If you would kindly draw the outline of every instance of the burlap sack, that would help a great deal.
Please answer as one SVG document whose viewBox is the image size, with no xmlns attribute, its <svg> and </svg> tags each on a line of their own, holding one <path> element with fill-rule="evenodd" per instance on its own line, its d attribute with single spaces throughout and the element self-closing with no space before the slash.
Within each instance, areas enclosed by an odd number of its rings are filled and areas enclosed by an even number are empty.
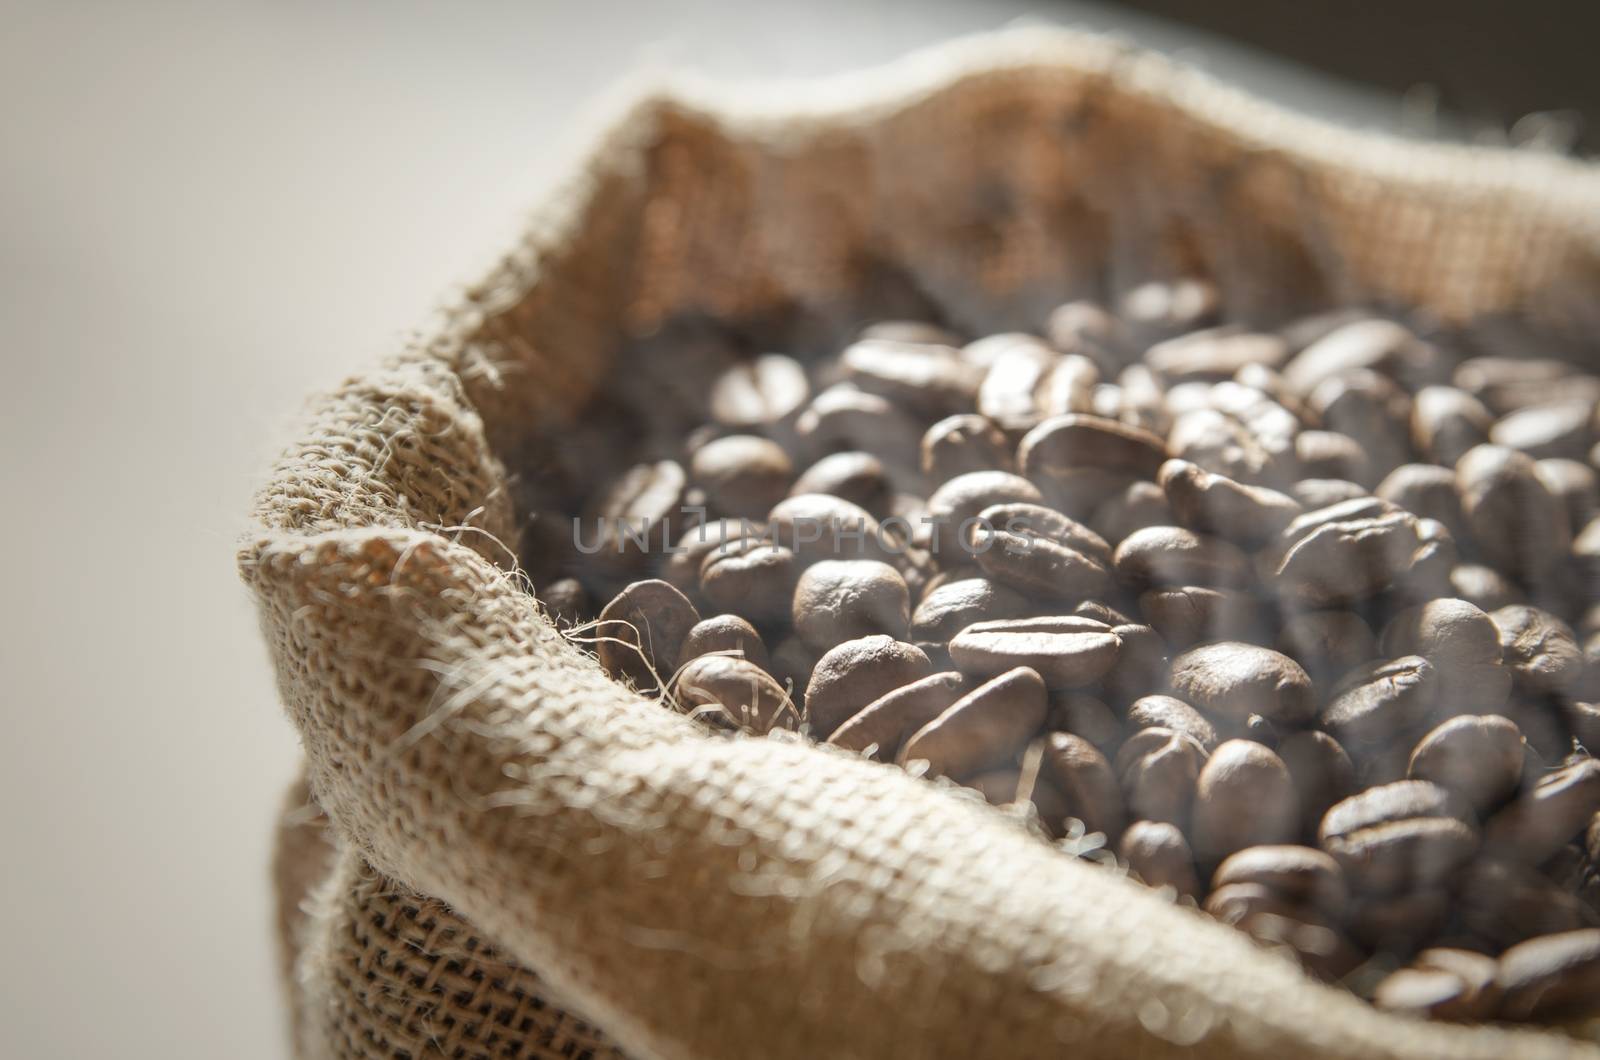
<svg viewBox="0 0 1600 1060">
<path fill-rule="evenodd" d="M 985 805 L 879 765 L 784 739 L 726 739 L 634 698 L 554 630 L 511 569 L 517 517 L 508 472 L 543 459 L 549 427 L 622 378 L 670 385 L 672 370 L 631 341 L 688 315 L 814 342 L 915 299 L 967 328 L 1034 326 L 1063 296 L 1111 290 L 1129 278 L 1179 269 L 1216 276 L 1232 312 L 1262 317 L 1348 300 L 1418 304 L 1446 320 L 1513 312 L 1555 330 L 1591 327 L 1600 259 L 1600 177 L 1579 164 L 1464 148 L 1411 146 L 1290 116 L 1150 56 L 1070 33 L 1031 31 L 958 43 L 872 73 L 770 98 L 685 88 L 647 93 L 608 129 L 573 179 L 496 267 L 410 348 L 321 399 L 259 498 L 240 568 L 257 599 L 285 705 L 304 739 L 310 789 L 332 823 L 331 840 L 303 790 L 292 797 L 277 870 L 300 1057 L 695 1057 L 1479 1057 L 1600 1055 L 1557 1033 L 1428 1025 L 1379 1014 L 1225 928 L 1047 846 Z"/>
</svg>

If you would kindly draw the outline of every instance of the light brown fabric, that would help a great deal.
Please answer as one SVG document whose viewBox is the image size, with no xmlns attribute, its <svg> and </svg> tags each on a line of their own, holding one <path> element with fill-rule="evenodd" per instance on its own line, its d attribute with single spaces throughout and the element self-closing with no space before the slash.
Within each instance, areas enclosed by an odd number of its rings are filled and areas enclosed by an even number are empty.
<svg viewBox="0 0 1600 1060">
<path fill-rule="evenodd" d="M 1347 300 L 1413 302 L 1445 319 L 1518 312 L 1555 331 L 1589 328 L 1600 265 L 1600 177 L 1575 164 L 1458 148 L 1408 146 L 1287 116 L 1150 57 L 1074 33 L 1031 31 L 966 42 L 807 95 L 715 97 L 699 86 L 649 94 L 622 115 L 510 255 L 412 347 L 321 400 L 261 495 L 240 568 L 257 601 L 284 702 L 305 743 L 311 789 L 334 827 L 336 855 L 288 830 L 278 876 L 294 899 L 284 914 L 301 1057 L 598 1056 L 614 1041 L 632 1057 L 1442 1057 L 1600 1055 L 1554 1032 L 1433 1026 L 1382 1015 L 1221 926 L 1046 845 L 974 798 L 850 756 L 784 739 L 721 738 L 631 696 L 553 629 L 510 567 L 516 468 L 538 466 L 546 431 L 618 379 L 671 380 L 646 338 L 682 318 L 713 318 L 803 344 L 829 341 L 866 317 L 921 301 L 964 328 L 1037 326 L 1050 305 L 1151 274 L 1196 270 L 1219 279 L 1231 312 L 1262 319 Z M 549 989 L 570 1000 L 609 1040 L 540 998 Z"/>
</svg>

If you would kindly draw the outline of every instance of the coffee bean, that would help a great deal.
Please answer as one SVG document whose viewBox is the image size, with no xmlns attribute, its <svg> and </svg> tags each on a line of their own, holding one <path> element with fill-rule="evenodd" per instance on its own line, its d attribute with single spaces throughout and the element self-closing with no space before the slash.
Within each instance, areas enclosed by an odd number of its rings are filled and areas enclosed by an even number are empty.
<svg viewBox="0 0 1600 1060">
<path fill-rule="evenodd" d="M 1407 392 L 1388 377 L 1367 369 L 1353 369 L 1323 380 L 1315 386 L 1306 401 L 1308 412 L 1327 430 L 1359 441 L 1369 466 L 1381 474 L 1410 459 L 1411 448 L 1407 424 L 1411 411 L 1411 399 Z M 1304 474 L 1315 474 L 1313 467 L 1303 464 Z"/>
<path fill-rule="evenodd" d="M 1092 393 L 1100 374 L 1092 359 L 1074 354 L 1063 355 L 1044 346 L 1019 343 L 1006 348 L 996 356 L 983 379 L 977 398 L 977 411 L 1004 430 L 1014 434 L 1027 431 L 1047 418 L 1067 413 L 1086 412 L 1092 407 Z"/>
<path fill-rule="evenodd" d="M 1387 505 L 1377 499 L 1348 501 L 1327 509 L 1306 513 L 1284 530 L 1277 553 L 1268 558 L 1267 567 L 1275 587 L 1284 597 L 1311 607 L 1323 607 L 1361 601 L 1372 597 L 1409 569 L 1416 551 L 1423 545 L 1416 517 L 1402 510 L 1379 511 Z"/>
<path fill-rule="evenodd" d="M 1414 398 L 1410 426 L 1413 443 L 1418 451 L 1436 464 L 1452 468 L 1467 451 L 1487 441 L 1493 417 L 1477 398 L 1459 389 L 1443 386 L 1430 386 L 1418 391 Z"/>
<path fill-rule="evenodd" d="M 1154 371 L 1173 381 L 1188 379 L 1222 379 L 1230 377 L 1247 365 L 1281 366 L 1288 358 L 1288 346 L 1280 336 L 1246 331 L 1236 327 L 1220 327 L 1193 332 L 1160 342 L 1148 349 L 1144 362 Z"/>
<path fill-rule="evenodd" d="M 1585 829 L 1596 812 L 1600 812 L 1600 761 L 1586 758 L 1541 777 L 1535 786 L 1524 792 L 1487 821 L 1484 836 L 1487 849 L 1506 858 L 1530 864 L 1542 862 Z"/>
<path fill-rule="evenodd" d="M 1248 846 L 1228 856 L 1217 868 L 1212 879 L 1212 888 L 1217 889 L 1233 884 L 1246 883 L 1262 886 L 1296 904 L 1308 905 L 1337 916 L 1349 897 L 1341 868 L 1329 855 L 1314 848 L 1289 844 Z"/>
<path fill-rule="evenodd" d="M 1477 357 L 1461 362 L 1454 374 L 1454 384 L 1481 400 L 1494 414 L 1503 415 L 1518 409 L 1546 402 L 1582 398 L 1591 402 L 1600 399 L 1600 380 L 1580 373 L 1576 366 L 1564 360 L 1520 355 L 1507 357 L 1493 356 Z"/>
<path fill-rule="evenodd" d="M 1313 343 L 1293 358 L 1284 369 L 1285 382 L 1296 392 L 1308 394 L 1324 378 L 1353 369 L 1370 369 L 1408 383 L 1434 381 L 1443 373 L 1437 352 L 1400 324 L 1387 320 L 1371 319 L 1347 324 Z"/>
<path fill-rule="evenodd" d="M 1288 488 L 1287 493 L 1300 503 L 1306 511 L 1319 511 L 1348 501 L 1364 499 L 1370 493 L 1359 484 L 1340 479 L 1301 479 Z"/>
<path fill-rule="evenodd" d="M 1198 779 L 1191 834 L 1193 848 L 1202 861 L 1214 861 L 1249 846 L 1292 842 L 1298 832 L 1299 814 L 1293 783 L 1282 760 L 1268 748 L 1248 740 L 1228 740 L 1213 750 Z"/>
<path fill-rule="evenodd" d="M 1052 311 L 1047 322 L 1045 332 L 1051 344 L 1061 352 L 1083 352 L 1086 348 L 1098 351 L 1118 350 L 1125 342 L 1120 324 L 1114 316 L 1103 307 L 1093 302 L 1079 300 L 1065 303 Z"/>
<path fill-rule="evenodd" d="M 1025 667 L 1017 667 L 972 689 L 907 739 L 899 754 L 899 762 L 927 761 L 929 775 L 960 777 L 1003 763 L 1017 754 L 1043 724 L 1047 709 L 1047 695 L 1040 675 Z"/>
<path fill-rule="evenodd" d="M 1499 572 L 1482 564 L 1459 563 L 1452 571 L 1450 576 L 1452 595 L 1468 602 L 1486 613 L 1510 604 L 1526 602 L 1526 595 L 1518 586 Z"/>
<path fill-rule="evenodd" d="M 1548 490 L 1537 475 L 1533 459 L 1519 451 L 1496 445 L 1481 445 L 1464 454 L 1455 467 L 1464 516 L 1477 546 L 1490 563 L 1512 574 L 1530 578 L 1542 574 L 1567 552 L 1572 540 L 1564 504 Z"/>
<path fill-rule="evenodd" d="M 886 547 L 881 525 L 865 509 L 841 498 L 822 494 L 805 494 L 792 496 L 776 504 L 768 515 L 768 534 L 771 540 L 792 551 L 800 564 L 807 564 L 820 560 L 893 559 Z"/>
<path fill-rule="evenodd" d="M 1103 700 L 1085 693 L 1057 691 L 1051 695 L 1046 725 L 1048 730 L 1067 732 L 1084 738 L 1104 754 L 1114 754 L 1123 741 L 1125 735 L 1123 723 Z"/>
<path fill-rule="evenodd" d="M 1498 628 L 1490 616 L 1468 601 L 1451 598 L 1438 598 L 1397 613 L 1384 629 L 1379 650 L 1386 655 L 1420 655 L 1431 660 L 1439 674 L 1439 701 L 1455 713 L 1488 713 L 1503 709 L 1512 686 L 1512 672 L 1502 665 Z"/>
<path fill-rule="evenodd" d="M 537 596 L 544 604 L 548 615 L 561 627 L 569 627 L 585 621 L 590 614 L 590 599 L 587 591 L 578 579 L 569 577 L 555 580 L 546 585 L 538 591 Z"/>
<path fill-rule="evenodd" d="M 1038 599 L 1075 601 L 1105 596 L 1111 588 L 1111 576 L 1107 563 L 1111 548 L 1091 530 L 1046 507 L 1028 504 L 1006 504 L 984 508 L 970 542 L 978 565 L 992 579 Z"/>
<path fill-rule="evenodd" d="M 1220 742 L 1216 729 L 1212 723 L 1187 703 L 1170 696 L 1156 694 L 1143 696 L 1130 704 L 1127 715 L 1129 723 L 1139 729 L 1160 728 L 1190 737 L 1208 753 Z"/>
<path fill-rule="evenodd" d="M 940 584 L 924 595 L 911 617 L 910 636 L 914 642 L 946 642 L 963 629 L 978 622 L 1025 616 L 1034 607 L 1024 596 L 1012 589 L 983 577 L 969 577 Z"/>
<path fill-rule="evenodd" d="M 963 342 L 958 334 L 937 324 L 921 320 L 884 320 L 867 325 L 857 335 L 858 340 L 882 340 L 890 342 L 955 347 Z"/>
<path fill-rule="evenodd" d="M 874 517 L 889 515 L 892 497 L 889 477 L 881 460 L 869 453 L 846 451 L 824 456 L 800 474 L 791 487 L 790 496 L 813 494 L 827 494 L 856 505 Z"/>
<path fill-rule="evenodd" d="M 976 623 L 959 632 L 949 643 L 950 656 L 959 669 L 974 676 L 991 677 L 1022 665 L 1037 671 L 1050 689 L 1086 686 L 1107 672 L 1116 660 L 1121 639 L 1103 622 L 1064 616 L 986 621 Z"/>
<path fill-rule="evenodd" d="M 702 620 L 689 630 L 679 650 L 679 660 L 683 661 L 714 653 L 736 653 L 764 669 L 769 668 L 770 662 L 767 650 L 758 632 L 748 621 L 734 614 L 723 614 Z"/>
<path fill-rule="evenodd" d="M 764 530 L 764 524 L 754 524 L 736 519 L 719 519 L 697 524 L 686 529 L 673 543 L 662 569 L 662 578 L 693 598 L 699 591 L 701 568 L 706 556 L 734 539 L 757 534 Z"/>
<path fill-rule="evenodd" d="M 1295 441 L 1295 454 L 1302 474 L 1314 478 L 1343 479 L 1365 484 L 1374 481 L 1373 468 L 1361 444 L 1347 435 L 1332 431 L 1306 430 L 1297 434 Z"/>
<path fill-rule="evenodd" d="M 1188 586 L 1150 589 L 1139 596 L 1140 612 L 1172 648 L 1182 650 L 1202 641 L 1252 639 L 1259 633 L 1260 617 L 1255 599 L 1231 590 Z"/>
<path fill-rule="evenodd" d="M 1310 678 L 1291 658 L 1266 648 L 1240 642 L 1220 642 L 1193 648 L 1172 660 L 1171 684 L 1177 696 L 1214 716 L 1241 720 L 1253 713 L 1289 724 L 1299 724 L 1309 719 L 1315 708 Z"/>
<path fill-rule="evenodd" d="M 1117 848 L 1118 855 L 1145 884 L 1151 887 L 1171 887 L 1180 896 L 1194 898 L 1201 892 L 1193 857 L 1182 831 L 1172 824 L 1150 821 L 1136 821 L 1125 830 Z"/>
<path fill-rule="evenodd" d="M 1600 1005 L 1600 929 L 1587 929 L 1529 940 L 1509 949 L 1500 957 L 1498 983 L 1503 993 L 1499 1013 L 1504 1018 L 1522 1020 L 1569 1018 L 1592 1015 Z"/>
<path fill-rule="evenodd" d="M 1499 632 L 1499 641 L 1505 662 L 1518 686 L 1534 694 L 1560 693 L 1570 691 L 1583 677 L 1585 660 L 1571 627 L 1555 616 L 1538 608 L 1522 605 L 1511 605 L 1497 610 L 1490 616 Z"/>
<path fill-rule="evenodd" d="M 1474 854 L 1479 843 L 1476 831 L 1463 819 L 1467 812 L 1443 789 L 1423 781 L 1401 781 L 1368 789 L 1330 808 L 1319 827 L 1319 845 L 1340 863 L 1353 887 L 1372 893 L 1392 894 L 1407 888 L 1424 888 L 1445 880 Z"/>
<path fill-rule="evenodd" d="M 1468 986 L 1458 975 L 1443 969 L 1407 967 L 1390 972 L 1376 987 L 1372 999 L 1377 1008 L 1443 1020 L 1488 1018 L 1475 1013 L 1470 1004 Z"/>
<path fill-rule="evenodd" d="M 1322 725 L 1353 753 L 1359 749 L 1404 742 L 1425 723 L 1433 711 L 1439 683 L 1433 665 L 1421 656 L 1405 656 L 1398 659 L 1376 661 L 1359 666 L 1341 680 L 1320 712 Z"/>
<path fill-rule="evenodd" d="M 750 435 L 732 435 L 707 443 L 695 452 L 690 467 L 691 480 L 704 490 L 711 507 L 720 514 L 735 518 L 762 519 L 771 507 L 787 495 L 794 473 L 788 454 L 772 440 Z"/>
<path fill-rule="evenodd" d="M 701 563 L 700 582 L 701 595 L 720 611 L 737 611 L 759 622 L 782 620 L 789 616 L 796 577 L 797 562 L 794 553 L 787 548 L 776 546 L 765 536 L 733 538 L 710 551 Z"/>
<path fill-rule="evenodd" d="M 1356 788 L 1355 769 L 1347 753 L 1334 738 L 1320 731 L 1305 731 L 1292 734 L 1280 741 L 1275 749 L 1289 771 L 1301 812 L 1300 835 L 1314 838 L 1318 826 L 1327 810 L 1353 793 Z"/>
<path fill-rule="evenodd" d="M 880 696 L 836 728 L 826 742 L 846 749 L 870 754 L 875 760 L 892 761 L 906 738 L 938 717 L 972 688 L 970 682 L 957 672 L 944 671 L 910 682 Z"/>
<path fill-rule="evenodd" d="M 1481 816 L 1500 805 L 1515 792 L 1522 778 L 1524 767 L 1524 745 L 1520 730 L 1506 718 L 1495 715 L 1457 717 L 1440 724 L 1419 741 L 1410 757 L 1408 777 L 1429 781 L 1457 794 Z"/>
<path fill-rule="evenodd" d="M 1524 407 L 1504 415 L 1489 430 L 1489 441 L 1493 444 L 1518 450 L 1538 460 L 1549 458 L 1584 459 L 1595 442 L 1592 424 L 1595 402 L 1581 398 L 1552 401 Z"/>
<path fill-rule="evenodd" d="M 1039 774 L 1064 796 L 1066 815 L 1082 822 L 1086 831 L 1103 833 L 1112 843 L 1120 836 L 1125 818 L 1122 796 L 1110 765 L 1102 754 L 1089 742 L 1072 733 L 1050 733 L 1045 739 Z"/>
<path fill-rule="evenodd" d="M 1034 485 L 1021 477 L 1000 471 L 981 471 L 961 475 L 944 483 L 929 497 L 927 517 L 934 522 L 938 532 L 938 545 L 933 551 L 957 552 L 976 524 L 981 511 L 996 505 L 1012 503 L 1041 504 L 1043 497 Z"/>
<path fill-rule="evenodd" d="M 682 467 L 673 461 L 658 461 L 633 466 L 611 481 L 602 489 L 583 522 L 597 534 L 598 546 L 597 560 L 619 571 L 640 570 L 650 553 L 664 551 L 675 533 L 675 526 L 682 517 L 687 477 Z"/>
<path fill-rule="evenodd" d="M 942 483 L 969 472 L 994 470 L 1008 471 L 1012 462 L 1012 447 L 1004 432 L 990 420 L 975 414 L 956 414 L 934 423 L 923 436 L 921 443 L 921 465 L 923 472 L 931 482 Z"/>
<path fill-rule="evenodd" d="M 926 654 L 914 646 L 883 635 L 873 635 L 836 644 L 817 660 L 805 693 L 805 710 L 810 733 L 819 740 L 827 740 L 842 724 L 888 693 L 930 675 L 931 665 Z"/>
<path fill-rule="evenodd" d="M 1130 341 L 1147 343 L 1214 322 L 1221 309 L 1221 294 L 1216 285 L 1207 279 L 1190 277 L 1167 281 L 1153 281 L 1141 284 L 1125 292 L 1118 301 L 1118 311 L 1130 333 Z"/>
<path fill-rule="evenodd" d="M 881 633 L 901 640 L 907 635 L 909 620 L 909 593 L 903 577 L 892 566 L 873 560 L 822 560 L 807 568 L 799 577 L 794 590 L 792 616 L 795 630 L 812 650 L 822 652 L 836 644 Z"/>
<path fill-rule="evenodd" d="M 1412 967 L 1421 970 L 1434 970 L 1450 973 L 1463 985 L 1464 990 L 1457 1000 L 1447 1006 L 1434 1008 L 1433 1015 L 1439 1018 L 1458 1020 L 1482 1020 L 1494 1018 L 1502 994 L 1497 982 L 1498 963 L 1490 956 L 1464 949 L 1434 947 L 1420 952 L 1413 958 Z"/>
<path fill-rule="evenodd" d="M 1318 685 L 1327 686 L 1376 654 L 1376 639 L 1367 623 L 1356 613 L 1345 610 L 1317 610 L 1296 613 L 1284 622 L 1277 640 L 1277 650 L 1299 661 Z"/>
<path fill-rule="evenodd" d="M 1456 916 L 1465 929 L 1490 943 L 1493 949 L 1500 950 L 1538 936 L 1600 926 L 1600 917 L 1569 891 L 1560 888 L 1539 870 L 1495 858 L 1492 854 L 1476 861 L 1453 879 Z"/>
<path fill-rule="evenodd" d="M 1120 643 L 1116 660 L 1101 678 L 1101 685 L 1106 695 L 1116 702 L 1129 702 L 1144 696 L 1169 691 L 1167 676 L 1170 668 L 1169 650 L 1163 638 L 1151 627 L 1134 623 L 1113 626 L 1112 631 Z"/>
<path fill-rule="evenodd" d="M 849 385 L 836 385 L 814 396 L 796 421 L 795 430 L 800 441 L 813 458 L 839 450 L 866 451 L 879 456 L 888 467 L 895 469 L 916 469 L 919 461 L 918 452 L 922 430 L 914 417 L 880 395 L 870 394 Z"/>
<path fill-rule="evenodd" d="M 1277 535 L 1302 512 L 1301 505 L 1292 498 L 1275 490 L 1246 485 L 1204 470 L 1194 464 L 1181 460 L 1168 460 L 1158 471 L 1158 481 L 1179 521 L 1189 529 L 1205 533 L 1214 533 L 1230 541 L 1247 546 L 1259 545 Z"/>
<path fill-rule="evenodd" d="M 1570 524 L 1575 530 L 1583 528 L 1600 510 L 1600 477 L 1589 464 L 1573 459 L 1550 458 L 1538 460 L 1535 466 L 1535 474 L 1550 493 L 1563 503 L 1567 510 Z"/>
<path fill-rule="evenodd" d="M 726 655 L 703 655 L 689 661 L 678 674 L 672 688 L 680 708 L 686 713 L 717 724 L 721 722 L 754 733 L 763 733 L 775 728 L 793 729 L 799 722 L 799 714 L 789 696 L 772 676 L 753 662 Z"/>
<path fill-rule="evenodd" d="M 1468 531 L 1455 485 L 1455 475 L 1451 469 L 1430 464 L 1404 464 L 1393 469 L 1376 488 L 1375 496 L 1409 511 L 1420 519 L 1431 519 L 1442 523 L 1456 539 L 1467 539 Z"/>
<path fill-rule="evenodd" d="M 751 428 L 775 424 L 793 414 L 806 402 L 810 391 L 805 371 L 797 361 L 779 354 L 766 354 L 730 368 L 714 382 L 710 395 L 711 414 L 719 424 L 735 428 Z"/>
<path fill-rule="evenodd" d="M 1167 729 L 1151 727 L 1142 729 L 1129 737 L 1117 754 L 1115 770 L 1130 813 L 1134 818 L 1187 826 L 1199 776 L 1207 759 L 1207 753 L 1194 738 Z"/>
<path fill-rule="evenodd" d="M 1220 538 L 1200 535 L 1179 527 L 1149 527 L 1132 533 L 1114 551 L 1114 565 L 1119 579 L 1132 588 L 1142 589 L 1152 585 L 1179 586 L 1238 587 L 1249 582 L 1249 561 L 1238 548 Z"/>
<path fill-rule="evenodd" d="M 1018 464 L 1025 476 L 1032 480 L 1047 479 L 1075 468 L 1088 468 L 1125 473 L 1152 480 L 1167 456 L 1166 448 L 1159 437 L 1145 430 L 1098 417 L 1069 413 L 1044 420 L 1026 434 L 1018 446 Z"/>
<path fill-rule="evenodd" d="M 661 580 L 646 580 L 632 583 L 606 605 L 595 628 L 596 650 L 601 664 L 612 676 L 629 680 L 641 691 L 653 690 L 674 671 L 679 659 L 679 650 L 688 632 L 701 619 L 692 603 L 676 588 Z"/>
<path fill-rule="evenodd" d="M 982 370 L 963 360 L 954 348 L 920 343 L 907 343 L 884 339 L 863 339 L 849 346 L 840 354 L 839 363 L 847 379 L 863 391 L 879 395 L 919 415 L 938 416 L 969 407 L 975 400 L 984 375 Z"/>
</svg>

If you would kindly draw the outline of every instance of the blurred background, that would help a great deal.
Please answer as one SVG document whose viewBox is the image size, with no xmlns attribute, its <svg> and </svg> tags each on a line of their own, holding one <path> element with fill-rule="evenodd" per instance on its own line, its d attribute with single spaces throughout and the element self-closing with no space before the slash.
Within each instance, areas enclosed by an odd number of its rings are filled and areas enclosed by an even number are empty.
<svg viewBox="0 0 1600 1060">
<path fill-rule="evenodd" d="M 249 603 L 232 570 L 250 496 L 306 395 L 396 347 L 444 292 L 488 261 L 581 140 L 593 100 L 627 73 L 691 66 L 728 79 L 814 75 L 879 62 L 952 36 L 1028 21 L 1101 29 L 1188 60 L 1245 89 L 1342 123 L 1415 135 L 1593 149 L 1600 92 L 1587 57 L 1595 17 L 1574 5 L 1417 2 L 1405 5 L 1132 2 L 1125 5 L 974 0 L 648 3 L 592 0 L 569 4 L 0 4 L 0 337 L 8 371 L 0 397 L 9 514 L 4 549 L 5 738 L 0 743 L 4 966 L 0 973 L 0 1053 L 21 1058 L 285 1057 L 287 1049 L 272 943 L 267 868 L 276 803 L 296 770 L 296 740 L 277 703 Z"/>
</svg>

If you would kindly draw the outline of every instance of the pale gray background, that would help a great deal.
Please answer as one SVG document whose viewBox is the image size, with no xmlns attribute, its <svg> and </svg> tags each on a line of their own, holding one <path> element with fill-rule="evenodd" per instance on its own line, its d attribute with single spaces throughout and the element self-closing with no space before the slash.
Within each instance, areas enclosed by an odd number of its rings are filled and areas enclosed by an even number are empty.
<svg viewBox="0 0 1600 1060">
<path fill-rule="evenodd" d="M 269 933 L 268 846 L 276 802 L 295 769 L 296 741 L 278 706 L 232 554 L 249 496 L 304 395 L 394 347 L 439 296 L 498 246 L 575 137 L 587 102 L 630 69 L 691 65 L 732 77 L 808 74 L 868 64 L 955 34 L 997 27 L 1019 17 L 1121 31 L 1286 102 L 1363 125 L 1402 125 L 1400 100 L 1353 91 L 1159 22 L 1091 4 L 851 1 L 658 4 L 587 0 L 571 4 L 322 5 L 0 4 L 0 330 L 4 447 L 4 729 L 0 731 L 0 1055 L 18 1058 L 269 1058 L 287 1053 Z"/>
</svg>

